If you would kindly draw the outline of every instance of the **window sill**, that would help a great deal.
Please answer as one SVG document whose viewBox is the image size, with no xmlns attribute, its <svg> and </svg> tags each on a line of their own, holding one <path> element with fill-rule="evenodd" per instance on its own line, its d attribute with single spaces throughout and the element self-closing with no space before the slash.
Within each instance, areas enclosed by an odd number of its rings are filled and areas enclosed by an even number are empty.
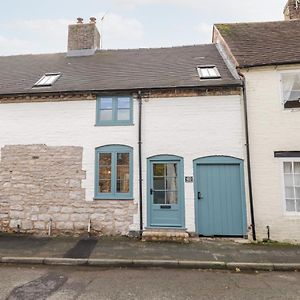
<svg viewBox="0 0 300 300">
<path fill-rule="evenodd" d="M 292 218 L 296 218 L 296 219 L 300 218 L 300 212 L 289 212 L 291 213 L 285 212 L 284 215 L 284 217 Z"/>
<path fill-rule="evenodd" d="M 93 200 L 96 201 L 133 201 L 134 199 L 133 197 L 125 198 L 113 198 L 103 197 L 105 198 L 94 197 Z"/>
<path fill-rule="evenodd" d="M 105 126 L 103 127 L 114 126 L 133 126 L 136 124 L 132 123 L 127 123 L 129 124 L 123 123 L 125 124 L 119 123 L 106 123 L 102 124 L 97 124 L 93 125 L 96 127 L 101 127 Z"/>
</svg>

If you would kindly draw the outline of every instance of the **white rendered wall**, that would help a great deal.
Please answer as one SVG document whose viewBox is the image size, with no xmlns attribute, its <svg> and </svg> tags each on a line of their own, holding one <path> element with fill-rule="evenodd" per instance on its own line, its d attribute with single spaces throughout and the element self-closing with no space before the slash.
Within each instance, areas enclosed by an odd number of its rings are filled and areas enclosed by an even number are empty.
<svg viewBox="0 0 300 300">
<path fill-rule="evenodd" d="M 279 67 L 277 68 L 269 67 L 267 68 L 258 68 L 243 72 L 246 77 L 248 102 L 250 146 L 253 186 L 253 194 L 255 210 L 256 225 L 258 238 L 262 239 L 267 237 L 267 231 L 266 226 L 270 226 L 271 234 L 271 239 L 282 241 L 293 241 L 300 242 L 300 214 L 292 216 L 285 213 L 284 200 L 282 168 L 282 159 L 274 158 L 274 151 L 300 151 L 300 110 L 284 110 L 281 101 L 280 72 L 293 68 L 289 67 Z"/>
<path fill-rule="evenodd" d="M 184 176 L 193 176 L 193 160 L 200 157 L 215 155 L 227 155 L 244 159 L 244 144 L 241 100 L 240 96 L 203 96 L 201 97 L 163 98 L 148 99 L 143 101 L 143 125 L 142 129 L 143 141 L 143 151 L 144 225 L 147 226 L 146 213 L 146 159 L 151 156 L 162 154 L 171 154 L 180 156 L 184 158 Z M 132 146 L 134 150 L 134 198 L 137 204 L 139 199 L 138 184 L 138 103 L 134 99 L 134 126 L 94 126 L 96 101 L 80 101 L 6 104 L 0 105 L 0 146 L 20 144 L 45 144 L 51 146 L 83 146 L 83 168 L 86 172 L 86 178 L 83 182 L 83 186 L 86 190 L 86 201 L 93 201 L 94 191 L 94 151 L 96 147 L 111 144 L 122 144 Z M 194 194 L 192 183 L 185 183 L 185 214 L 186 226 L 189 231 L 195 231 Z M 139 214 L 134 217 L 133 229 L 139 229 Z"/>
</svg>

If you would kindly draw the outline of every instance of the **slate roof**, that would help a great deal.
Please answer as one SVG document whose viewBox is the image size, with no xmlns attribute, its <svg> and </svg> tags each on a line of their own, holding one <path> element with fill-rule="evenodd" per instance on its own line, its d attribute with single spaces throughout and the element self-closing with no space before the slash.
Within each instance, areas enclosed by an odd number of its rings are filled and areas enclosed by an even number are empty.
<svg viewBox="0 0 300 300">
<path fill-rule="evenodd" d="M 296 63 L 300 63 L 300 20 L 292 20 L 288 21 L 267 22 L 251 23 L 218 24 L 214 25 L 223 37 L 240 67 L 247 67 L 284 64 Z"/>
<path fill-rule="evenodd" d="M 79 57 L 67 57 L 65 53 L 33 55 L 4 56 L 0 57 L 0 94 L 13 94 L 55 92 L 96 91 L 125 90 L 180 87 L 208 87 L 228 85 L 239 85 L 240 81 L 235 79 L 227 68 L 215 45 L 196 45 L 168 48 L 139 49 L 123 50 L 99 50 L 93 56 Z M 221 75 L 221 79 L 200 80 L 196 69 L 197 65 L 216 65 Z M 49 88 L 31 88 L 38 81 L 44 73 L 51 73 L 60 71 L 63 75 Z"/>
</svg>

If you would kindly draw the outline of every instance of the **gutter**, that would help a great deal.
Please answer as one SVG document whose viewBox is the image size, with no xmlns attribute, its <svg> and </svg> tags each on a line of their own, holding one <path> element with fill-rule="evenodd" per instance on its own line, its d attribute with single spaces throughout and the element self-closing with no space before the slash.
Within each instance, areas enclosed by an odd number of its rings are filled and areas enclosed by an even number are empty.
<svg viewBox="0 0 300 300">
<path fill-rule="evenodd" d="M 238 82 L 234 82 L 230 83 L 219 83 L 207 85 L 202 85 L 180 86 L 158 87 L 127 88 L 129 89 L 107 89 L 103 90 L 99 89 L 77 90 L 73 90 L 49 91 L 50 90 L 44 91 L 29 92 L 5 93 L 0 93 L 0 97 L 10 97 L 43 96 L 48 96 L 66 94 L 80 94 L 84 93 L 96 95 L 99 94 L 107 95 L 114 94 L 122 94 L 130 92 L 136 92 L 137 89 L 144 92 L 155 91 L 159 90 L 180 89 L 185 89 L 190 90 L 194 89 L 201 90 L 206 90 L 218 88 L 232 88 L 239 87 L 242 85 Z"/>
<path fill-rule="evenodd" d="M 256 241 L 256 228 L 255 224 L 254 207 L 253 199 L 252 182 L 251 161 L 250 157 L 249 140 L 249 132 L 248 119 L 247 98 L 247 93 L 246 89 L 245 76 L 241 73 L 239 69 L 237 67 L 237 71 L 239 75 L 242 79 L 243 86 L 242 87 L 243 91 L 244 107 L 245 129 L 246 144 L 247 160 L 247 169 L 248 179 L 250 207 L 251 221 L 252 236 L 254 241 Z"/>
<path fill-rule="evenodd" d="M 138 109 L 138 153 L 139 159 L 138 157 L 139 163 L 139 207 L 140 227 L 140 236 L 142 235 L 143 229 L 143 189 L 142 166 L 142 94 L 140 90 L 139 90 L 137 94 L 139 111 Z"/>
</svg>

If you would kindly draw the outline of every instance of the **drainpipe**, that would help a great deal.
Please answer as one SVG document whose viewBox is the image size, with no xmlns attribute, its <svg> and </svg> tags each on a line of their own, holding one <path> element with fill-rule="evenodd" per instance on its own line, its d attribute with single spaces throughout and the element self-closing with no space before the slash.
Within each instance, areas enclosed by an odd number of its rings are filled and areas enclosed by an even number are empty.
<svg viewBox="0 0 300 300">
<path fill-rule="evenodd" d="M 142 235 L 143 229 L 143 192 L 142 188 L 143 188 L 142 168 L 142 94 L 140 90 L 139 90 L 137 95 L 138 101 L 138 106 L 139 110 L 138 115 L 139 115 L 138 120 L 138 145 L 139 165 L 139 206 L 140 226 L 140 236 Z"/>
<path fill-rule="evenodd" d="M 238 73 L 242 79 L 243 85 L 242 89 L 243 89 L 244 108 L 245 128 L 246 142 L 247 162 L 247 166 L 248 182 L 249 190 L 250 206 L 251 222 L 252 236 L 254 241 L 256 241 L 256 232 L 255 221 L 254 210 L 253 197 L 252 184 L 251 163 L 250 159 L 249 138 L 249 134 L 248 119 L 247 98 L 246 85 L 245 80 L 245 76 L 241 73 L 239 69 L 237 69 Z"/>
</svg>

